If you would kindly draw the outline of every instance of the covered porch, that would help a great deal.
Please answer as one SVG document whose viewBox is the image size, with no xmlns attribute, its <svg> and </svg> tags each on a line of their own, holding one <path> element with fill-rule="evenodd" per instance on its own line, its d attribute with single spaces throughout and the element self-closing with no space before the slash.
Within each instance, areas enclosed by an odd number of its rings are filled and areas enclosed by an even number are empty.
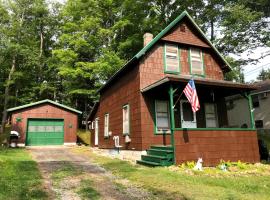
<svg viewBox="0 0 270 200">
<path fill-rule="evenodd" d="M 141 90 L 143 97 L 151 111 L 151 116 L 154 123 L 154 131 L 156 136 L 162 138 L 160 143 L 154 143 L 151 145 L 168 145 L 168 136 L 170 141 L 168 147 L 173 153 L 172 163 L 177 164 L 193 160 L 195 161 L 202 156 L 206 165 L 216 165 L 221 159 L 235 161 L 241 160 L 247 162 L 255 162 L 259 161 L 258 151 L 257 138 L 254 126 L 254 120 L 252 110 L 252 104 L 250 95 L 250 91 L 256 89 L 254 86 L 226 81 L 222 81 L 202 78 L 193 78 L 195 83 L 198 96 L 200 103 L 200 110 L 193 114 L 190 104 L 182 92 L 191 77 L 185 76 L 181 76 L 167 75 L 166 77 L 146 87 Z M 228 112 L 230 109 L 230 96 L 240 95 L 245 100 L 246 110 L 247 120 L 240 123 L 229 117 Z"/>
</svg>

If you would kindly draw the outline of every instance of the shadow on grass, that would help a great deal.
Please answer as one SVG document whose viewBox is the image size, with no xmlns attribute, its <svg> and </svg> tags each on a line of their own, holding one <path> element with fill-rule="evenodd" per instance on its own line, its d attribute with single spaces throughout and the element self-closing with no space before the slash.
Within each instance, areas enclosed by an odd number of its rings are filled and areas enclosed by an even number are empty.
<svg viewBox="0 0 270 200">
<path fill-rule="evenodd" d="M 78 190 L 77 189 L 77 194 L 84 199 L 86 199 L 97 200 L 101 198 L 101 197 L 100 193 L 95 190 L 92 186 L 93 182 L 91 180 L 87 179 L 80 181 L 80 186 Z"/>
</svg>

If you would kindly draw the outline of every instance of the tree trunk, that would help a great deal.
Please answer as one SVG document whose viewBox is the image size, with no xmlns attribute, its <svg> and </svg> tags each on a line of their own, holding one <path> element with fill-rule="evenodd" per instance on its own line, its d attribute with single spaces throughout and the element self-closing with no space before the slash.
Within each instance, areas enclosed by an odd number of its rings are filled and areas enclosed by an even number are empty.
<svg viewBox="0 0 270 200">
<path fill-rule="evenodd" d="M 215 41 L 214 40 L 214 22 L 212 19 L 210 23 L 211 25 L 211 42 Z"/>
<path fill-rule="evenodd" d="M 5 129 L 5 126 L 7 118 L 7 109 L 9 98 L 9 90 L 10 82 L 12 78 L 12 76 L 15 70 L 16 62 L 16 56 L 13 56 L 11 69 L 10 70 L 7 82 L 5 87 L 4 102 L 4 106 L 2 116 L 2 121 L 1 126 L 0 133 L 4 133 Z"/>
</svg>

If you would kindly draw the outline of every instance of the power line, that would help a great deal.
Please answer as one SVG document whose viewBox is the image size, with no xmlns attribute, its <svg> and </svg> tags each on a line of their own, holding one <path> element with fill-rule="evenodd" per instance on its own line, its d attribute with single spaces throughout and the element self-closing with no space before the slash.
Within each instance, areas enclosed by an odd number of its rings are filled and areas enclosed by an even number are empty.
<svg viewBox="0 0 270 200">
<path fill-rule="evenodd" d="M 256 69 L 253 69 L 247 72 L 244 72 L 245 76 L 249 76 L 252 75 L 257 71 L 263 69 L 263 67 L 268 66 L 266 65 L 270 65 L 270 63 L 267 63 L 263 65 L 255 68 Z"/>
</svg>

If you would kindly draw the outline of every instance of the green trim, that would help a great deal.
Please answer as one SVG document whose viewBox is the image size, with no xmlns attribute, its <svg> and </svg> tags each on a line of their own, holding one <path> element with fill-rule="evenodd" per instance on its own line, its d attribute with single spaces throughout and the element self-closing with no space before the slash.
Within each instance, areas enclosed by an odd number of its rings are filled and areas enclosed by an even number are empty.
<svg viewBox="0 0 270 200">
<path fill-rule="evenodd" d="M 164 29 L 150 42 L 144 47 L 130 60 L 120 69 L 99 89 L 98 92 L 102 91 L 114 78 L 128 66 L 132 64 L 137 59 L 139 59 L 149 51 L 153 46 L 154 45 L 167 33 L 179 22 L 186 16 L 194 26 L 197 30 L 207 42 L 208 43 L 210 47 L 212 47 L 215 52 L 219 57 L 225 64 L 228 67 L 229 71 L 232 71 L 232 67 L 230 65 L 211 42 L 205 35 L 203 32 L 191 17 L 188 13 L 187 11 L 184 11 Z"/>
<path fill-rule="evenodd" d="M 251 128 L 255 129 L 255 127 L 254 114 L 252 110 L 253 110 L 252 99 L 250 93 L 248 96 L 247 94 L 249 106 L 250 116 L 250 122 Z"/>
<path fill-rule="evenodd" d="M 48 99 L 47 99 L 40 101 L 24 105 L 16 107 L 11 108 L 6 111 L 9 112 L 10 112 L 26 108 L 31 107 L 37 105 L 43 104 L 45 103 L 49 103 L 57 106 L 71 111 L 79 114 L 82 114 L 82 112 L 78 110 L 72 108 L 59 103 L 53 101 Z"/>
<path fill-rule="evenodd" d="M 175 128 L 176 131 L 190 130 L 195 131 L 253 131 L 257 129 L 254 128 Z"/>
<path fill-rule="evenodd" d="M 164 45 L 163 52 L 164 68 L 164 73 L 173 74 L 177 74 L 177 75 L 181 73 L 180 70 L 181 72 L 180 65 L 180 61 L 179 50 L 179 46 L 175 44 L 169 44 L 176 47 L 177 49 L 177 57 L 178 65 L 178 69 L 177 71 L 173 71 L 167 70 L 166 50 L 167 48 L 166 49 L 167 44 L 165 43 Z"/>
<path fill-rule="evenodd" d="M 166 100 L 154 100 L 154 135 L 169 135 L 172 133 L 167 131 L 165 132 L 166 131 L 162 132 L 158 131 L 157 126 L 157 120 L 156 109 L 157 111 L 156 106 L 156 102 L 159 101 L 165 101 L 167 102 L 168 110 L 169 123 L 170 123 L 169 108 L 168 101 Z"/>
<path fill-rule="evenodd" d="M 174 107 L 173 97 L 174 93 L 173 92 L 173 88 L 172 84 L 170 84 L 169 93 L 170 105 L 169 103 L 170 107 L 169 111 L 170 113 L 170 118 L 171 134 L 171 145 L 173 149 L 174 154 L 173 161 L 174 165 L 176 163 L 175 161 L 176 155 L 175 148 L 174 135 L 175 125 L 174 114 L 174 110 L 173 105 Z"/>
<path fill-rule="evenodd" d="M 122 111 L 122 115 L 123 113 L 124 108 L 128 108 L 128 114 L 129 116 L 128 121 L 129 125 L 129 129 L 127 133 L 124 133 L 124 129 L 123 128 L 123 132 L 124 137 L 126 135 L 130 135 L 130 127 L 131 129 L 130 121 L 131 123 L 130 116 L 131 116 L 130 111 L 130 105 L 129 104 L 125 104 L 124 106 L 123 104 Z"/>
<path fill-rule="evenodd" d="M 194 76 L 205 77 L 205 67 L 204 62 L 204 58 L 203 54 L 204 55 L 201 49 L 197 48 L 195 48 L 191 47 L 190 49 L 189 47 L 189 57 L 188 55 L 189 59 L 190 73 L 190 75 Z M 192 62 L 191 57 L 191 49 L 198 49 L 200 52 L 202 63 L 202 68 L 203 68 L 202 70 L 203 74 L 196 74 L 192 73 L 192 64 L 191 60 Z"/>
</svg>

